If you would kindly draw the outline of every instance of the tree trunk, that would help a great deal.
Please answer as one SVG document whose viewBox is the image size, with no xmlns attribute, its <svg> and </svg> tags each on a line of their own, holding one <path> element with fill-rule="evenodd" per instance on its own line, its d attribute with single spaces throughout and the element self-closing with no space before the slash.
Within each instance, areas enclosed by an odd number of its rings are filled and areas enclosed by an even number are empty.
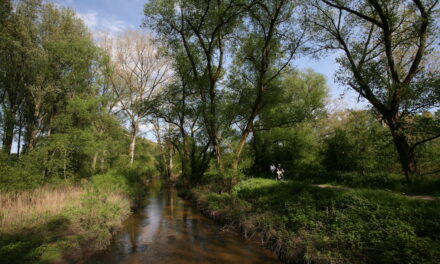
<svg viewBox="0 0 440 264">
<path fill-rule="evenodd" d="M 220 174 L 223 174 L 224 172 L 224 167 L 222 159 L 221 148 L 217 136 L 214 136 L 213 145 L 214 150 L 214 154 L 216 161 L 216 163 L 218 167 Z"/>
<path fill-rule="evenodd" d="M 21 119 L 20 121 L 20 125 L 18 133 L 17 149 L 17 158 L 21 157 L 20 156 L 21 144 L 22 133 L 23 127 L 21 123 Z"/>
<path fill-rule="evenodd" d="M 401 166 L 406 178 L 407 183 L 411 183 L 413 176 L 417 175 L 418 173 L 417 165 L 414 151 L 408 143 L 406 136 L 402 133 L 394 129 L 391 129 L 394 144 L 398 153 Z"/>
<path fill-rule="evenodd" d="M 98 151 L 95 151 L 94 155 L 92 159 L 92 164 L 91 168 L 92 170 L 92 174 L 94 174 L 96 170 L 96 165 L 98 157 Z"/>
<path fill-rule="evenodd" d="M 238 169 L 242 151 L 246 142 L 246 139 L 249 134 L 249 132 L 245 132 L 242 136 L 235 152 L 233 161 L 232 162 L 232 170 L 233 176 L 232 174 L 231 183 L 233 187 L 238 181 L 239 171 Z"/>
<path fill-rule="evenodd" d="M 132 125 L 131 140 L 130 146 L 129 149 L 130 162 L 130 166 L 132 166 L 134 162 L 135 151 L 136 137 L 138 128 L 138 124 L 136 123 Z"/>
<path fill-rule="evenodd" d="M 25 128 L 25 132 L 24 141 L 25 142 L 23 152 L 27 152 L 35 147 L 36 141 L 36 139 L 38 132 L 34 125 L 32 124 L 33 125 L 29 125 Z"/>
<path fill-rule="evenodd" d="M 183 131 L 182 136 L 182 149 L 181 153 L 182 153 L 181 159 L 182 173 L 181 177 L 183 177 L 183 179 L 187 179 L 189 172 L 188 173 L 188 168 L 187 166 L 189 162 L 187 161 L 189 160 L 188 157 L 189 157 L 187 147 L 187 139 L 185 134 Z"/>
<path fill-rule="evenodd" d="M 261 166 L 261 160 L 260 155 L 261 157 L 260 151 L 258 147 L 258 143 L 259 145 L 257 134 L 255 130 L 253 130 L 252 133 L 253 135 L 252 146 L 254 154 L 254 159 L 252 167 L 252 174 L 256 175 L 259 170 L 260 172 L 259 166 Z"/>
<path fill-rule="evenodd" d="M 168 166 L 169 180 L 173 181 L 174 180 L 173 169 L 173 151 L 172 146 L 173 145 L 169 144 L 169 148 L 168 152 L 169 157 L 168 162 Z"/>
<path fill-rule="evenodd" d="M 4 133 L 2 149 L 3 152 L 9 155 L 11 152 L 12 145 L 13 141 L 15 124 L 16 124 L 16 113 L 10 110 L 6 110 L 5 115 L 5 120 Z"/>
<path fill-rule="evenodd" d="M 105 149 L 102 153 L 100 161 L 100 169 L 102 173 L 105 169 L 105 161 L 106 151 Z"/>
<path fill-rule="evenodd" d="M 66 169 L 66 157 L 64 157 L 63 162 L 63 174 L 64 180 L 67 180 L 66 171 L 67 167 Z"/>
</svg>

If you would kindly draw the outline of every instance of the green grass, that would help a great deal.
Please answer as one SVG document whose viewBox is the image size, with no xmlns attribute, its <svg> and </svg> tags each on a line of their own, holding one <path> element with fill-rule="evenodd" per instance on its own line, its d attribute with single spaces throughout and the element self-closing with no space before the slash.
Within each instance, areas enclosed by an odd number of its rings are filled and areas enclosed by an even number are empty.
<svg viewBox="0 0 440 264">
<path fill-rule="evenodd" d="M 363 175 L 355 172 L 328 172 L 309 176 L 305 175 L 293 178 L 293 180 L 300 182 L 312 184 L 328 184 L 351 187 L 352 188 L 366 188 L 382 190 L 390 190 L 395 192 L 419 195 L 429 195 L 440 196 L 440 179 L 437 177 L 421 177 L 414 179 L 412 184 L 408 184 L 402 174 L 384 173 L 367 173 Z"/>
<path fill-rule="evenodd" d="M 240 226 L 247 235 L 259 234 L 276 251 L 286 260 L 292 263 L 432 263 L 437 263 L 440 258 L 440 201 L 411 200 L 400 195 L 385 191 L 365 189 L 361 190 L 345 190 L 323 189 L 292 181 L 281 182 L 265 179 L 250 179 L 242 182 L 235 186 L 231 193 L 213 193 L 205 186 L 194 190 L 195 196 L 207 206 L 210 211 L 221 215 Z"/>
</svg>

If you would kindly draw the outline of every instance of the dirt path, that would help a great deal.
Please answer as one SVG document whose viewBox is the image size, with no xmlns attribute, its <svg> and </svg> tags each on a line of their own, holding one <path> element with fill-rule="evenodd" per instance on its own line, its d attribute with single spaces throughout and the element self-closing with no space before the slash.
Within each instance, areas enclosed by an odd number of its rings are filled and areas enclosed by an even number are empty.
<svg viewBox="0 0 440 264">
<path fill-rule="evenodd" d="M 402 195 L 410 199 L 421 200 L 433 201 L 438 199 L 434 196 L 422 195 L 418 195 L 404 194 L 404 193 L 400 195 Z M 323 188 L 339 189 L 344 190 L 352 190 L 355 188 L 352 188 L 344 186 L 338 186 L 326 184 L 313 184 L 311 185 L 316 187 Z"/>
</svg>

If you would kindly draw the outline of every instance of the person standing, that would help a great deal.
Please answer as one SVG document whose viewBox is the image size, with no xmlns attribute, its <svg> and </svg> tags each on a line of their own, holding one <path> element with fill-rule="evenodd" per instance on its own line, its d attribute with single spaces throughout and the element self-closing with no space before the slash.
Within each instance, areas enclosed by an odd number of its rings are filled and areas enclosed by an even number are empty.
<svg viewBox="0 0 440 264">
<path fill-rule="evenodd" d="M 270 170 L 273 178 L 275 175 L 276 166 L 272 163 L 270 166 Z"/>
<path fill-rule="evenodd" d="M 276 168 L 276 172 L 277 176 L 276 179 L 278 180 L 282 180 L 284 177 L 284 171 L 285 173 L 284 168 L 283 170 L 280 164 L 278 164 L 278 166 Z"/>
</svg>

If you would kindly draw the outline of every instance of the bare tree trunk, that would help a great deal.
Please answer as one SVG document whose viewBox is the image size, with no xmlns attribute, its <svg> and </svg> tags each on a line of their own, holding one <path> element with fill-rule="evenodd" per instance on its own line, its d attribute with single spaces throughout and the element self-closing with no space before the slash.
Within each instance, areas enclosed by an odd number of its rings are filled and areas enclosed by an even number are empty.
<svg viewBox="0 0 440 264">
<path fill-rule="evenodd" d="M 21 141 L 22 135 L 23 126 L 21 121 L 21 117 L 20 119 L 20 124 L 18 134 L 17 150 L 17 158 L 21 157 L 20 156 Z"/>
<path fill-rule="evenodd" d="M 173 169 L 173 148 L 171 144 L 168 144 L 168 156 L 169 154 L 168 161 L 168 174 L 169 180 L 173 181 L 174 180 Z"/>
<path fill-rule="evenodd" d="M 136 121 L 133 125 L 132 123 L 131 140 L 131 141 L 129 149 L 130 162 L 130 166 L 132 166 L 134 162 L 135 151 L 136 139 L 138 127 L 138 123 Z"/>
</svg>

